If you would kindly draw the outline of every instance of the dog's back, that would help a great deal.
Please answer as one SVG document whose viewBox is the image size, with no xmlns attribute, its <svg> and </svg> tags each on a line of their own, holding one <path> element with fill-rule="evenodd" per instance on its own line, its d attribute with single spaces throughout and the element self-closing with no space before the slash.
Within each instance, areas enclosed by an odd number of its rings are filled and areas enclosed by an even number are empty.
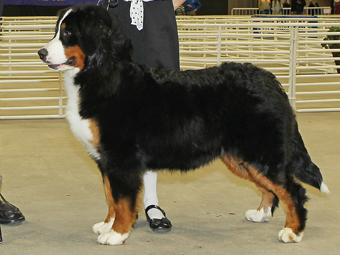
<svg viewBox="0 0 340 255">
<path fill-rule="evenodd" d="M 119 114 L 119 126 L 124 126 L 128 133 L 134 136 L 140 149 L 146 154 L 153 154 L 148 159 L 147 167 L 154 168 L 193 169 L 225 153 L 243 158 L 248 162 L 259 163 L 258 159 L 271 161 L 276 159 L 280 156 L 272 157 L 278 144 L 287 144 L 281 134 L 287 127 L 295 123 L 295 116 L 289 104 L 287 96 L 273 74 L 249 64 L 224 63 L 221 67 L 216 67 L 195 71 L 186 71 L 182 72 L 157 69 L 146 70 L 144 79 L 139 79 L 137 83 L 126 84 L 117 92 L 121 95 L 118 100 L 109 100 L 104 107 L 111 109 L 113 117 L 104 118 L 113 122 L 109 125 L 113 127 Z M 129 116 L 128 120 L 122 116 Z M 189 158 L 193 159 L 190 163 Z M 293 132 L 289 130 L 284 132 Z"/>
</svg>

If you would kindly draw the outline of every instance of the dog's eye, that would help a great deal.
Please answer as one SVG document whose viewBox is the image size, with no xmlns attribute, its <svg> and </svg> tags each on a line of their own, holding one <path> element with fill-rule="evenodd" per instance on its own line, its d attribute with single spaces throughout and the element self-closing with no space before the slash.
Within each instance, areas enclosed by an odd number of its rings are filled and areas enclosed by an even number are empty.
<svg viewBox="0 0 340 255">
<path fill-rule="evenodd" d="M 63 30 L 62 32 L 63 36 L 67 37 L 71 36 L 71 32 L 67 30 L 63 29 Z"/>
</svg>

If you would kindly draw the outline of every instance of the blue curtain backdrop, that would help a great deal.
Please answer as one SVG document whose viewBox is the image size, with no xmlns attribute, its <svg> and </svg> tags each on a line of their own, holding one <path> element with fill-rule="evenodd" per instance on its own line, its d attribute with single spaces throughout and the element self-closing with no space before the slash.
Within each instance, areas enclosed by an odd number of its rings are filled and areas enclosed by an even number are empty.
<svg viewBox="0 0 340 255">
<path fill-rule="evenodd" d="M 91 3 L 97 3 L 97 0 L 5 0 L 5 5 L 27 5 L 46 6 L 68 6 L 80 4 Z"/>
<path fill-rule="evenodd" d="M 99 0 L 0 0 L 3 4 L 4 2 L 3 16 L 55 16 L 59 10 L 63 9 L 67 6 L 71 6 L 79 4 L 93 3 L 96 4 Z"/>
</svg>

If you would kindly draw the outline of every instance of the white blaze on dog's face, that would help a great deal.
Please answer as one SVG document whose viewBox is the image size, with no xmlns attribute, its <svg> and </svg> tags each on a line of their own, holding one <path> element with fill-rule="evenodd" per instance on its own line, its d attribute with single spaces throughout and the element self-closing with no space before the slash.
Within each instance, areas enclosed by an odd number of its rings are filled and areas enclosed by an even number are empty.
<svg viewBox="0 0 340 255">
<path fill-rule="evenodd" d="M 48 43 L 45 47 L 41 49 L 38 53 L 41 59 L 47 64 L 50 69 L 58 71 L 68 70 L 76 68 L 80 70 L 84 67 L 85 55 L 78 44 L 76 34 L 75 36 L 75 31 L 67 27 L 66 18 L 72 13 L 72 9 L 69 9 L 59 20 L 57 24 L 55 35 L 51 42 Z"/>
</svg>

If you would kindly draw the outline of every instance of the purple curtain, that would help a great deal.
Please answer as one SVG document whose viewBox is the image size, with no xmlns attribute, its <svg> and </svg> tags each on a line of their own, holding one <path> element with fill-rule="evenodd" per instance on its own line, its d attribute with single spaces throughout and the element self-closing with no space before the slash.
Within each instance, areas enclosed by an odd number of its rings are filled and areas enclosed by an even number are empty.
<svg viewBox="0 0 340 255">
<path fill-rule="evenodd" d="M 90 3 L 96 3 L 99 1 L 95 0 L 5 0 L 4 3 L 6 5 L 28 5 L 47 6 L 68 6 L 81 4 Z"/>
</svg>

